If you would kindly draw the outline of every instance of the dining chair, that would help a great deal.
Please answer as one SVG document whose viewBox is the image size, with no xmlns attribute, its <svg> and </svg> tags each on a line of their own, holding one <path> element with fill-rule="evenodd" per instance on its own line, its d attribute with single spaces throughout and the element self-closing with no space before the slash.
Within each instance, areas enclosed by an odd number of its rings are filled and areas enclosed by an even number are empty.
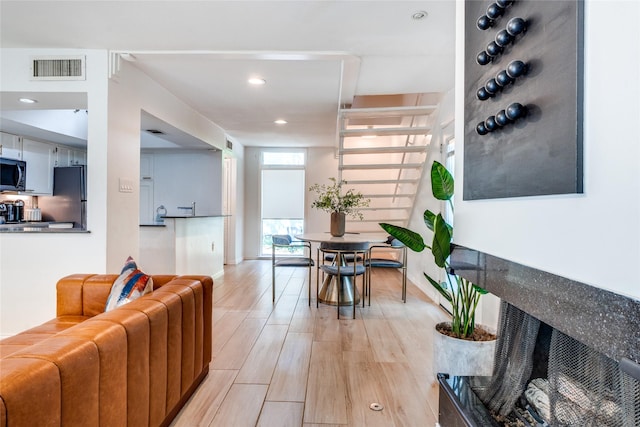
<svg viewBox="0 0 640 427">
<path fill-rule="evenodd" d="M 341 286 L 347 286 L 350 281 L 352 287 L 352 294 L 354 297 L 352 302 L 353 308 L 353 317 L 355 320 L 356 314 L 356 278 L 362 275 L 362 297 L 364 300 L 364 295 L 366 283 L 366 274 L 367 268 L 365 264 L 369 246 L 369 242 L 321 242 L 317 250 L 317 265 L 318 273 L 316 279 L 316 304 L 318 307 L 319 291 L 319 281 L 320 271 L 327 275 L 334 276 L 336 281 L 337 293 L 337 318 L 340 319 L 340 304 Z M 327 254 L 333 255 L 335 261 L 330 264 L 325 263 Z M 348 264 L 347 259 L 356 260 Z"/>
<path fill-rule="evenodd" d="M 390 237 L 387 244 L 378 244 L 370 246 L 365 264 L 367 266 L 366 291 L 368 296 L 369 306 L 371 301 L 371 280 L 372 268 L 393 268 L 402 270 L 402 300 L 406 304 L 406 286 L 407 264 L 407 247 L 398 240 Z M 363 307 L 364 305 L 364 295 L 363 297 Z M 379 256 L 384 254 L 387 256 Z M 376 253 L 381 255 L 376 256 Z"/>
<path fill-rule="evenodd" d="M 311 294 L 311 269 L 315 264 L 312 255 L 310 242 L 299 241 L 295 240 L 289 235 L 272 235 L 272 302 L 275 302 L 275 284 L 276 276 L 275 271 L 276 267 L 308 267 L 308 293 L 309 299 L 308 303 L 310 306 Z M 298 248 L 303 248 L 303 256 L 296 256 L 276 257 L 276 248 L 286 248 L 294 250 Z M 308 256 L 305 255 L 308 249 Z"/>
</svg>

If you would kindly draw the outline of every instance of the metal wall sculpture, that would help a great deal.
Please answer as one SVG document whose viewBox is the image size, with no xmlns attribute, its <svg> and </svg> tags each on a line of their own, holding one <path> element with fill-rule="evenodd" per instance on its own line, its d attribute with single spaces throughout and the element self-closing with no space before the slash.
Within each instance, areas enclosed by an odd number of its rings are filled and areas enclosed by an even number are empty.
<svg viewBox="0 0 640 427">
<path fill-rule="evenodd" d="M 505 0 L 489 1 L 467 0 L 465 17 L 465 123 L 463 200 L 470 200 L 575 193 L 582 192 L 583 14 L 583 0 L 538 1 L 534 0 Z"/>
</svg>

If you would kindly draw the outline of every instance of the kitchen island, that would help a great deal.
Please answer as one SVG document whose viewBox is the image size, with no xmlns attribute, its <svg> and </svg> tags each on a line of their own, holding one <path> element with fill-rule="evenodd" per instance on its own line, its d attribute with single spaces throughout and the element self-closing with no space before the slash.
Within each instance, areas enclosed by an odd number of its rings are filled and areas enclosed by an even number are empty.
<svg viewBox="0 0 640 427">
<path fill-rule="evenodd" d="M 163 216 L 163 222 L 156 222 L 148 224 L 140 224 L 140 253 L 138 257 L 138 263 L 143 271 L 158 274 L 192 274 L 207 275 L 215 278 L 223 275 L 224 251 L 224 221 L 225 215 L 205 215 L 201 216 Z"/>
</svg>

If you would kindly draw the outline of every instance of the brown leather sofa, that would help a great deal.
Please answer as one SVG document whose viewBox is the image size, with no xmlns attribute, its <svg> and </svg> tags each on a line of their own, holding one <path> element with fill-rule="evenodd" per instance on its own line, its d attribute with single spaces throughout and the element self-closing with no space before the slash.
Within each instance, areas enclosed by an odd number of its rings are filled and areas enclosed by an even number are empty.
<svg viewBox="0 0 640 427">
<path fill-rule="evenodd" d="M 0 426 L 65 426 L 167 426 L 207 374 L 211 355 L 212 321 L 212 278 L 205 276 L 153 276 L 154 288 L 153 292 L 114 310 L 103 312 L 111 286 L 118 275 L 77 275 L 66 276 L 57 283 L 57 317 L 49 322 L 0 341 Z"/>
</svg>

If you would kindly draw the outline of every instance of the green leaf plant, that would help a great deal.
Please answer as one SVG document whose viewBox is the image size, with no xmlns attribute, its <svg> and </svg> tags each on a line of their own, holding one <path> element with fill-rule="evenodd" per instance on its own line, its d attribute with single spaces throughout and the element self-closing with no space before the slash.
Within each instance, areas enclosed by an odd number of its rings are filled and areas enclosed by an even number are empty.
<svg viewBox="0 0 640 427">
<path fill-rule="evenodd" d="M 343 192 L 342 186 L 348 183 L 344 180 L 338 181 L 335 177 L 328 178 L 332 183 L 331 185 L 321 184 L 315 184 L 309 187 L 309 191 L 317 194 L 316 200 L 312 202 L 311 207 L 319 209 L 330 213 L 335 212 L 343 213 L 354 218 L 363 219 L 363 215 L 360 211 L 361 208 L 369 206 L 370 200 L 364 197 L 362 193 L 353 189 L 349 189 Z"/>
<path fill-rule="evenodd" d="M 386 223 L 379 224 L 386 232 L 403 243 L 411 250 L 418 253 L 426 249 L 431 251 L 436 265 L 445 270 L 446 281 L 438 282 L 426 273 L 423 274 L 429 282 L 452 306 L 452 332 L 457 338 L 468 339 L 472 336 L 475 329 L 475 313 L 481 296 L 487 293 L 486 290 L 455 274 L 448 274 L 452 271 L 449 261 L 452 248 L 453 227 L 445 221 L 440 213 L 436 214 L 427 209 L 423 215 L 425 224 L 433 233 L 431 245 L 427 245 L 420 234 L 403 227 Z M 448 202 L 453 212 L 454 179 L 451 174 L 441 163 L 434 161 L 431 170 L 431 183 L 433 196 L 437 199 Z"/>
</svg>

